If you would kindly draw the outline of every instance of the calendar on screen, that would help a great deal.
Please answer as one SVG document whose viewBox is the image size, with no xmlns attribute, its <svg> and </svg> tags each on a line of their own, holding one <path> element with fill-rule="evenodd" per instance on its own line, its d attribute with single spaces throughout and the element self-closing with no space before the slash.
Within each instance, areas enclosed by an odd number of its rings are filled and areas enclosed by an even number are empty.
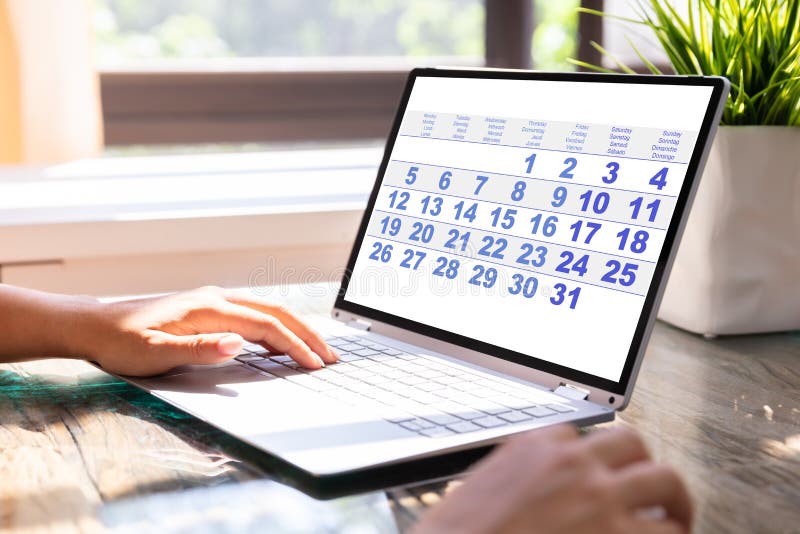
<svg viewBox="0 0 800 534">
<path fill-rule="evenodd" d="M 344 300 L 614 381 L 619 380 L 675 207 L 712 91 L 710 87 L 435 77 L 420 76 L 415 81 L 368 220 Z"/>
</svg>

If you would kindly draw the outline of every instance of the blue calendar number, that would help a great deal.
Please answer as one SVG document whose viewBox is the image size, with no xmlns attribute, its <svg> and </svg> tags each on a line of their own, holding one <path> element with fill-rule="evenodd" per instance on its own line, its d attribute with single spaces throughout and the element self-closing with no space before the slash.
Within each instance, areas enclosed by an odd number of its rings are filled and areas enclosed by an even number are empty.
<svg viewBox="0 0 800 534">
<path fill-rule="evenodd" d="M 504 259 L 504 252 L 508 245 L 508 241 L 504 238 L 496 238 L 492 236 L 484 236 L 482 240 L 483 246 L 478 250 L 478 254 L 498 259 Z"/>
<path fill-rule="evenodd" d="M 408 268 L 413 270 L 417 270 L 422 260 L 426 257 L 426 252 L 416 251 L 407 248 L 404 252 L 404 259 L 400 262 L 400 267 L 404 268 Z"/>
<path fill-rule="evenodd" d="M 559 273 L 570 274 L 572 270 L 582 277 L 586 274 L 588 267 L 589 255 L 583 255 L 576 259 L 575 254 L 569 251 L 563 251 L 560 256 L 564 261 L 558 265 L 555 269 Z"/>
<path fill-rule="evenodd" d="M 536 157 L 536 153 L 532 153 L 529 157 L 524 160 L 528 165 L 527 166 L 526 172 L 527 174 L 531 174 L 532 170 Z"/>
<path fill-rule="evenodd" d="M 517 210 L 512 208 L 507 208 L 504 212 L 502 208 L 498 207 L 489 213 L 492 217 L 492 227 L 497 227 L 498 222 L 503 229 L 511 229 L 515 222 L 515 217 L 517 213 Z M 502 214 L 502 220 L 500 219 Z"/>
<path fill-rule="evenodd" d="M 388 263 L 391 259 L 393 247 L 392 245 L 388 244 L 385 245 L 379 242 L 375 242 L 373 245 L 373 252 L 369 255 L 369 259 L 371 259 L 385 263 Z"/>
<path fill-rule="evenodd" d="M 554 207 L 561 207 L 565 202 L 567 198 L 568 194 L 566 187 L 560 186 L 554 190 L 553 195 L 553 200 L 550 204 Z"/>
<path fill-rule="evenodd" d="M 620 167 L 617 162 L 609 162 L 605 167 L 609 170 L 608 175 L 602 177 L 602 181 L 607 184 L 612 184 L 617 180 L 618 176 L 618 172 Z"/>
<path fill-rule="evenodd" d="M 580 210 L 584 212 L 590 209 L 596 214 L 603 214 L 608 208 L 610 201 L 610 194 L 606 192 L 600 192 L 595 194 L 593 190 L 588 190 L 580 195 L 579 199 L 583 201 Z"/>
<path fill-rule="evenodd" d="M 478 175 L 477 177 L 476 175 L 476 180 L 477 184 L 474 193 L 475 196 L 479 195 L 481 190 L 486 184 L 488 182 L 489 178 L 488 176 Z"/>
<path fill-rule="evenodd" d="M 569 227 L 573 232 L 571 239 L 573 242 L 577 242 L 584 226 L 588 231 L 584 232 L 584 237 L 583 244 L 590 244 L 593 237 L 602 226 L 602 224 L 588 221 L 579 220 Z"/>
<path fill-rule="evenodd" d="M 564 164 L 566 165 L 565 169 L 559 174 L 559 177 L 564 178 L 570 179 L 574 178 L 574 174 L 571 172 L 577 167 L 577 158 L 569 157 L 564 160 Z"/>
<path fill-rule="evenodd" d="M 451 184 L 452 172 L 450 171 L 444 171 L 440 177 L 438 186 L 440 190 L 445 190 L 449 188 Z"/>
<path fill-rule="evenodd" d="M 638 197 L 629 203 L 629 206 L 633 208 L 631 218 L 634 220 L 638 219 L 641 210 L 644 202 L 644 197 Z M 662 200 L 657 199 L 646 205 L 645 208 L 649 211 L 648 220 L 650 222 L 655 222 L 656 216 Z"/>
<path fill-rule="evenodd" d="M 515 273 L 512 277 L 513 285 L 509 286 L 508 289 L 509 293 L 513 295 L 521 294 L 525 298 L 531 298 L 535 295 L 538 288 L 538 281 L 536 277 L 531 276 L 527 278 L 521 274 Z"/>
<path fill-rule="evenodd" d="M 446 248 L 457 249 L 457 243 L 460 242 L 460 251 L 465 251 L 468 245 L 471 233 L 469 231 L 462 233 L 457 229 L 451 229 L 448 233 L 449 239 L 445 243 L 444 247 Z"/>
<path fill-rule="evenodd" d="M 402 224 L 401 219 L 387 216 L 380 221 L 381 227 L 381 233 L 384 234 L 388 233 L 389 235 L 393 237 L 398 235 L 401 229 Z"/>
<path fill-rule="evenodd" d="M 407 203 L 410 199 L 410 193 L 405 191 L 401 192 L 396 190 L 389 194 L 390 202 L 390 208 L 394 208 L 405 211 Z"/>
<path fill-rule="evenodd" d="M 478 204 L 476 202 L 469 206 L 463 201 L 459 201 L 454 207 L 456 213 L 455 220 L 459 220 L 464 219 L 469 220 L 470 224 L 475 221 Z"/>
<path fill-rule="evenodd" d="M 517 181 L 515 184 L 511 194 L 511 201 L 520 201 L 524 198 L 524 194 L 527 184 L 523 181 Z"/>
<path fill-rule="evenodd" d="M 430 224 L 424 224 L 420 222 L 414 222 L 412 226 L 412 232 L 409 237 L 409 240 L 414 241 L 420 241 L 424 243 L 428 243 L 432 240 L 434 233 L 434 226 Z"/>
<path fill-rule="evenodd" d="M 442 211 L 443 199 L 439 197 L 433 197 L 429 195 L 421 199 L 422 209 L 422 214 L 428 214 L 435 217 L 439 215 Z"/>
<path fill-rule="evenodd" d="M 529 243 L 524 243 L 520 246 L 522 253 L 515 262 L 524 265 L 530 265 L 536 267 L 542 267 L 545 263 L 548 250 L 545 246 L 535 246 Z M 535 258 L 530 257 L 535 255 Z"/>
<path fill-rule="evenodd" d="M 642 230 L 634 232 L 632 240 L 631 239 L 629 248 L 631 252 L 638 254 L 642 253 L 646 250 L 647 242 L 649 238 L 649 232 Z M 631 233 L 631 229 L 627 228 L 618 233 L 616 237 L 620 238 L 619 250 L 625 250 Z"/>
<path fill-rule="evenodd" d="M 460 265 L 459 261 L 455 259 L 449 260 L 445 257 L 439 257 L 436 261 L 436 268 L 432 271 L 432 275 L 445 277 L 449 279 L 453 279 L 457 277 Z"/>
<path fill-rule="evenodd" d="M 483 287 L 490 288 L 494 286 L 497 280 L 498 274 L 496 269 L 491 267 L 487 268 L 481 265 L 475 265 L 473 268 L 473 276 L 469 279 L 469 283 L 473 285 L 482 285 Z"/>
<path fill-rule="evenodd" d="M 558 283 L 553 286 L 556 294 L 550 298 L 550 302 L 555 305 L 561 305 L 566 301 L 566 297 L 570 297 L 569 309 L 575 309 L 582 288 L 577 287 L 571 291 L 567 292 L 567 288 L 565 284 L 561 283 Z"/>
<path fill-rule="evenodd" d="M 658 190 L 662 189 L 667 185 L 666 180 L 668 172 L 668 168 L 664 167 L 659 171 L 650 179 L 649 184 L 656 186 Z"/>
<path fill-rule="evenodd" d="M 634 284 L 636 279 L 635 273 L 638 269 L 638 265 L 630 263 L 626 263 L 623 265 L 620 261 L 614 260 L 610 260 L 605 264 L 609 269 L 603 276 L 601 279 L 602 281 L 614 284 L 618 283 L 623 286 L 628 287 Z"/>
<path fill-rule="evenodd" d="M 549 216 L 544 219 L 542 214 L 538 214 L 530 219 L 532 226 L 531 234 L 538 234 L 540 229 L 543 236 L 550 237 L 554 235 L 557 229 L 558 216 Z"/>
<path fill-rule="evenodd" d="M 415 166 L 413 166 L 409 168 L 406 179 L 405 178 L 405 183 L 409 185 L 413 184 L 416 180 L 417 178 L 417 174 L 419 170 L 419 167 Z"/>
</svg>

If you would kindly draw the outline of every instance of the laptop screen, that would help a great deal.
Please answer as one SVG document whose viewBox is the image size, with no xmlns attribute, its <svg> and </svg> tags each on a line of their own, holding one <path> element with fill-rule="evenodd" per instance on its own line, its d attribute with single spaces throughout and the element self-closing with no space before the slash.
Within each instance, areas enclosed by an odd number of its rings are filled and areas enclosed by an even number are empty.
<svg viewBox="0 0 800 534">
<path fill-rule="evenodd" d="M 665 242 L 671 242 L 689 187 L 684 187 L 701 130 L 710 113 L 714 84 L 620 83 L 620 77 L 589 76 L 560 79 L 512 79 L 419 74 L 413 81 L 378 179 L 350 264 L 351 274 L 338 304 L 378 311 L 383 320 L 418 326 L 422 333 L 445 333 L 448 341 L 534 366 L 598 379 L 600 385 L 619 385 L 629 357 L 635 357 L 634 336 L 652 312 L 654 276 L 666 261 Z"/>
</svg>

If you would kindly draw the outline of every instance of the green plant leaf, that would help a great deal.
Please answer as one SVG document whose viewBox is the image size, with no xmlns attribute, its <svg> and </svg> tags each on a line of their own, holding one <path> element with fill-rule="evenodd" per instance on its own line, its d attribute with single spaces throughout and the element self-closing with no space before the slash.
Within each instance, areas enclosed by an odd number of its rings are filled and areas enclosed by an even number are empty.
<svg viewBox="0 0 800 534">
<path fill-rule="evenodd" d="M 638 0 L 634 6 L 635 17 L 622 17 L 584 8 L 578 10 L 583 13 L 611 18 L 648 27 L 654 34 L 677 74 L 726 76 L 731 82 L 731 93 L 723 113 L 722 124 L 766 124 L 800 126 L 800 0 L 686 0 L 687 15 L 681 15 L 669 0 Z M 596 42 L 591 45 L 611 60 L 621 71 L 630 73 L 634 70 Z M 628 44 L 645 67 L 654 74 L 662 74 L 641 52 L 629 37 Z M 602 72 L 612 72 L 607 68 L 575 60 L 572 64 Z"/>
</svg>

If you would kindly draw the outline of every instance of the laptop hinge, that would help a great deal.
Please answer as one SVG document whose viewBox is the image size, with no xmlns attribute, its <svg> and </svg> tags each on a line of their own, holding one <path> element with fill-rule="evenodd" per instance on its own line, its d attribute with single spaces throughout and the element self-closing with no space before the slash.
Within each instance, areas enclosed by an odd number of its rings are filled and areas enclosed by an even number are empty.
<svg viewBox="0 0 800 534">
<path fill-rule="evenodd" d="M 582 388 L 568 384 L 562 382 L 553 392 L 559 395 L 575 400 L 586 400 L 589 396 L 590 392 Z"/>
<path fill-rule="evenodd" d="M 368 321 L 361 319 L 356 318 L 346 323 L 349 326 L 361 330 L 367 331 L 371 330 L 372 323 Z"/>
</svg>

